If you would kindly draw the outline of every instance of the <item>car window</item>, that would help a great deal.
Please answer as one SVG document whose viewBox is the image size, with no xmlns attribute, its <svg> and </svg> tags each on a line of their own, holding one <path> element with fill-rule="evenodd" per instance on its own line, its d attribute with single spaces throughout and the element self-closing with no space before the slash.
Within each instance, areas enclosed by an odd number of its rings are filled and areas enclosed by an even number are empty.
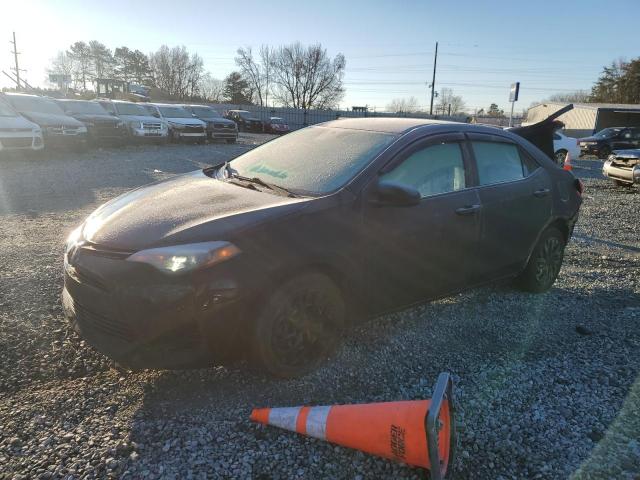
<svg viewBox="0 0 640 480">
<path fill-rule="evenodd" d="M 518 180 L 523 178 L 530 173 L 528 168 L 524 165 L 517 146 L 514 144 L 508 143 L 477 141 L 473 141 L 472 145 L 476 161 L 480 185 L 487 185 Z"/>
<path fill-rule="evenodd" d="M 434 195 L 465 189 L 465 172 L 462 152 L 459 143 L 443 143 L 445 144 L 434 145 L 421 149 L 411 154 L 399 165 L 391 171 L 382 175 L 381 179 L 394 181 L 417 189 L 423 198 Z"/>
</svg>

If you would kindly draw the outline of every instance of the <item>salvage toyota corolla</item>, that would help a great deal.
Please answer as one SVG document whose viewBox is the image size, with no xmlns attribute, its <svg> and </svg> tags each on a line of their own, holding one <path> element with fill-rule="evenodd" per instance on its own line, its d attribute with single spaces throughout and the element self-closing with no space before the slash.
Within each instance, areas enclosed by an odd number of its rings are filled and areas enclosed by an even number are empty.
<svg viewBox="0 0 640 480">
<path fill-rule="evenodd" d="M 68 239 L 65 251 L 63 305 L 75 328 L 86 341 L 121 364 L 137 368 L 175 368 L 221 362 L 241 351 L 271 374 L 288 377 L 302 374 L 317 366 L 333 350 L 345 326 L 354 319 L 398 308 L 512 276 L 523 289 L 541 293 L 552 286 L 560 269 L 565 245 L 571 236 L 581 202 L 582 184 L 553 162 L 552 127 L 548 129 L 548 139 L 538 142 L 547 154 L 526 139 L 526 127 L 517 134 L 492 127 L 425 120 L 372 118 L 338 120 L 307 128 L 269 142 L 222 164 L 133 190 L 99 207 Z M 535 128 L 532 143 L 541 135 Z"/>
</svg>

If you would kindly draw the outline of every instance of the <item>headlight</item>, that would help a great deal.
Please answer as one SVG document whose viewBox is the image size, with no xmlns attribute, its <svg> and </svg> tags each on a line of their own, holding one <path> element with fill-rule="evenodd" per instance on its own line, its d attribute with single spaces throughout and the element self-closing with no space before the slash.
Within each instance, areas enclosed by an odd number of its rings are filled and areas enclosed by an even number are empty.
<svg viewBox="0 0 640 480">
<path fill-rule="evenodd" d="M 130 127 L 134 129 L 142 129 L 143 127 L 143 123 L 140 121 L 134 121 L 130 122 Z"/>
<path fill-rule="evenodd" d="M 240 249 L 231 243 L 224 241 L 209 242 L 179 245 L 167 247 L 154 248 L 140 251 L 128 257 L 127 261 L 139 262 L 148 264 L 163 272 L 171 274 L 178 274 L 213 265 L 232 258 L 240 253 Z"/>
<path fill-rule="evenodd" d="M 71 232 L 67 238 L 65 244 L 65 253 L 69 251 L 73 246 L 79 243 L 82 239 L 82 230 L 83 226 L 81 225 Z"/>
<path fill-rule="evenodd" d="M 84 125 L 87 127 L 93 127 L 96 125 L 92 122 L 84 122 Z"/>
<path fill-rule="evenodd" d="M 120 121 L 115 124 L 115 128 L 121 128 L 125 126 L 125 123 L 121 121 Z"/>
<path fill-rule="evenodd" d="M 169 122 L 171 126 L 177 129 L 184 129 L 186 126 L 183 124 L 176 123 L 172 122 Z"/>
<path fill-rule="evenodd" d="M 38 136 L 42 135 L 42 130 L 38 128 L 39 129 L 34 129 L 33 128 L 32 133 L 34 136 Z"/>
<path fill-rule="evenodd" d="M 85 126 L 82 126 L 78 127 L 77 131 L 80 133 L 85 133 L 87 132 L 87 128 Z"/>
</svg>

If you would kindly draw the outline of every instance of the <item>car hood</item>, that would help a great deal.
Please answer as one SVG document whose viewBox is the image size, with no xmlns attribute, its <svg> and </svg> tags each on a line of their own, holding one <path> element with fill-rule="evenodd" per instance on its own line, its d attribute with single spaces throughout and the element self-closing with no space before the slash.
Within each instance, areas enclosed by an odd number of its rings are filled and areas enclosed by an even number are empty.
<svg viewBox="0 0 640 480">
<path fill-rule="evenodd" d="M 70 116 L 29 111 L 27 112 L 20 112 L 21 114 L 42 127 L 53 126 L 80 127 L 84 125 L 81 122 Z"/>
<path fill-rule="evenodd" d="M 307 198 L 291 198 L 260 192 L 214 179 L 199 170 L 139 188 L 124 194 L 99 207 L 85 222 L 82 233 L 85 240 L 109 249 L 132 252 L 151 247 L 219 240 L 229 240 L 246 228 L 296 211 L 304 207 L 311 200 Z"/>
<path fill-rule="evenodd" d="M 586 137 L 580 138 L 579 137 L 578 142 L 584 142 L 589 141 L 596 142 L 606 140 L 606 139 L 593 136 L 590 136 Z"/>
<path fill-rule="evenodd" d="M 617 158 L 632 159 L 640 159 L 640 149 L 627 149 L 625 150 L 617 150 L 614 152 Z"/>
<path fill-rule="evenodd" d="M 215 117 L 217 118 L 200 118 L 200 120 L 210 123 L 215 123 L 226 124 L 235 125 L 235 122 L 231 120 L 219 117 Z"/>
<path fill-rule="evenodd" d="M 196 118 L 177 118 L 165 117 L 165 120 L 169 122 L 174 124 L 187 125 L 199 125 L 203 126 L 206 124 L 200 120 Z"/>
<path fill-rule="evenodd" d="M 117 124 L 121 120 L 111 115 L 91 114 L 80 114 L 72 113 L 71 116 L 76 119 L 83 122 L 93 122 L 106 123 L 110 123 Z"/>
<path fill-rule="evenodd" d="M 158 118 L 152 116 L 148 116 L 128 115 L 120 114 L 118 115 L 122 120 L 127 121 L 139 121 L 149 123 L 165 123 L 165 122 Z"/>
<path fill-rule="evenodd" d="M 38 126 L 21 116 L 11 117 L 0 116 L 0 129 L 27 129 L 25 128 L 34 129 L 39 128 Z"/>
</svg>

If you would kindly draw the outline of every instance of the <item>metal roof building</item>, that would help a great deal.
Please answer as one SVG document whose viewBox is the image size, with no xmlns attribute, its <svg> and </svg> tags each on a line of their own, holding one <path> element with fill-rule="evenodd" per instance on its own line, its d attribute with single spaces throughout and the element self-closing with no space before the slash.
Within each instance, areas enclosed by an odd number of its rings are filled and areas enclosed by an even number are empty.
<svg viewBox="0 0 640 480">
<path fill-rule="evenodd" d="M 576 103 L 572 110 L 560 116 L 559 120 L 565 124 L 565 134 L 576 138 L 590 135 L 604 128 L 630 126 L 640 127 L 640 105 L 634 104 L 618 104 Z M 526 121 L 523 125 L 532 124 L 542 120 L 570 103 L 550 102 L 545 102 L 528 109 Z"/>
</svg>

